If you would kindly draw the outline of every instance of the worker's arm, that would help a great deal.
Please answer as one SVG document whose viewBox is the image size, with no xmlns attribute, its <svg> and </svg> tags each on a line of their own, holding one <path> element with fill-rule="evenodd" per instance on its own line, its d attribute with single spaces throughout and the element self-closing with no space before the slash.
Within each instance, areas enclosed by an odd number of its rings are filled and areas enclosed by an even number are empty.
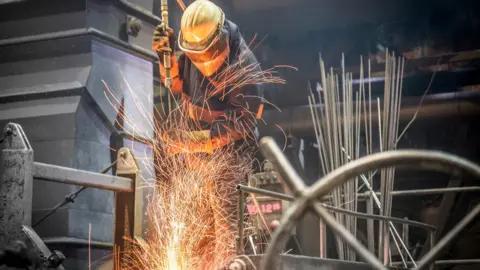
<svg viewBox="0 0 480 270">
<path fill-rule="evenodd" d="M 259 94 L 260 90 L 260 85 L 252 85 L 243 87 L 234 93 L 227 100 L 236 108 L 225 111 L 224 115 L 216 119 L 210 130 L 210 135 L 214 148 L 218 148 L 237 140 L 246 139 L 255 139 L 255 131 L 258 119 L 260 119 L 263 108 L 262 98 Z"/>
<path fill-rule="evenodd" d="M 184 57 L 183 53 L 178 55 L 178 60 L 174 50 L 176 42 L 174 31 L 169 27 L 165 32 L 163 25 L 159 24 L 155 29 L 153 37 L 152 48 L 158 55 L 159 62 L 160 78 L 163 85 L 165 78 L 165 69 L 163 63 L 163 57 L 165 52 L 171 52 L 171 68 L 170 73 L 172 82 L 172 86 L 171 91 L 174 93 L 181 93 L 182 89 L 182 73 L 184 61 Z"/>
<path fill-rule="evenodd" d="M 215 148 L 221 147 L 234 141 L 242 139 L 253 139 L 258 119 L 260 119 L 263 111 L 263 92 L 262 85 L 255 83 L 254 76 L 262 76 L 260 67 L 255 57 L 241 37 L 239 38 L 237 46 L 232 46 L 238 48 L 239 52 L 235 55 L 237 59 L 230 59 L 230 67 L 231 71 L 225 72 L 240 74 L 239 70 L 249 67 L 249 71 L 241 76 L 231 85 L 230 89 L 225 89 L 223 94 L 226 102 L 230 105 L 230 109 L 225 110 L 224 114 L 215 120 L 210 130 L 210 135 Z"/>
</svg>

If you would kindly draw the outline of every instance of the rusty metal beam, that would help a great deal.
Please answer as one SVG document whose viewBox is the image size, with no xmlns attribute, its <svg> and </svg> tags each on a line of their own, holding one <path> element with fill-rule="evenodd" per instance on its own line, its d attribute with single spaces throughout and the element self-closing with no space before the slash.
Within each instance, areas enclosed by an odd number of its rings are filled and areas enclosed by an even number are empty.
<svg viewBox="0 0 480 270">
<path fill-rule="evenodd" d="M 128 178 L 91 172 L 70 168 L 48 164 L 34 162 L 33 174 L 33 178 L 37 180 L 41 180 L 81 186 L 121 192 L 133 192 L 134 185 L 132 180 Z"/>
</svg>

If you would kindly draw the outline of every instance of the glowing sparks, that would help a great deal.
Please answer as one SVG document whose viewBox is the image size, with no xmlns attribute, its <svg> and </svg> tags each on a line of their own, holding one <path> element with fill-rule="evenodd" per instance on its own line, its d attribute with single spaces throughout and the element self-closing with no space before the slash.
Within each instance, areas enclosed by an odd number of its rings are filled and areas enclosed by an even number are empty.
<svg viewBox="0 0 480 270">
<path fill-rule="evenodd" d="M 246 177 L 251 171 L 251 150 L 246 146 L 241 149 L 230 147 L 215 150 L 213 154 L 186 154 L 172 155 L 166 154 L 165 148 L 169 146 L 167 141 L 161 142 L 160 138 L 165 134 L 178 138 L 186 145 L 190 142 L 184 134 L 192 129 L 189 118 L 186 101 L 176 101 L 176 108 L 165 117 L 156 108 L 153 116 L 125 79 L 125 84 L 129 89 L 139 113 L 150 128 L 154 130 L 154 138 L 139 138 L 136 128 L 138 120 L 125 112 L 122 100 L 116 97 L 104 81 L 106 88 L 105 97 L 123 120 L 116 123 L 133 137 L 150 147 L 153 151 L 153 163 L 151 157 L 136 157 L 147 171 L 142 173 L 143 181 L 141 185 L 153 189 L 147 206 L 148 230 L 143 241 L 137 241 L 125 260 L 121 262 L 124 269 L 168 270 L 213 269 L 230 259 L 235 253 L 235 242 L 236 231 L 231 225 L 236 222 L 236 203 L 237 197 L 236 186 L 242 181 L 246 181 Z M 274 68 L 261 71 L 258 64 L 244 65 L 246 58 L 250 55 L 244 54 L 236 64 L 229 66 L 217 76 L 218 82 L 207 97 L 228 95 L 223 89 L 235 90 L 250 84 L 284 83 L 285 81 L 275 76 Z M 248 108 L 238 108 L 249 114 Z M 253 98 L 261 98 L 264 103 L 269 103 L 261 97 L 249 97 Z"/>
</svg>

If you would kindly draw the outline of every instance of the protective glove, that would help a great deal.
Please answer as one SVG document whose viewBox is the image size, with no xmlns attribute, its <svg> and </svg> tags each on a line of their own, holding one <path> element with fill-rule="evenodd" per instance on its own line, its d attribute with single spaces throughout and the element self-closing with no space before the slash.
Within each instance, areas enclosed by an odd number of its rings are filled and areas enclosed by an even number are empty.
<svg viewBox="0 0 480 270">
<path fill-rule="evenodd" d="M 166 133 L 162 136 L 162 140 L 166 145 L 165 149 L 168 154 L 193 153 L 202 153 L 213 154 L 214 149 L 214 144 L 210 137 L 210 130 L 204 130 L 202 131 L 180 132 L 175 131 L 175 132 Z"/>
<path fill-rule="evenodd" d="M 211 139 L 209 130 L 203 130 L 201 131 L 196 131 L 188 132 L 187 135 L 189 139 L 190 140 L 194 142 L 204 142 Z"/>
<path fill-rule="evenodd" d="M 175 36 L 174 30 L 168 27 L 165 29 L 163 22 L 162 24 L 156 26 L 153 36 L 152 48 L 157 54 L 160 60 L 162 60 L 165 52 L 171 52 L 173 56 L 174 50 L 176 37 Z"/>
</svg>

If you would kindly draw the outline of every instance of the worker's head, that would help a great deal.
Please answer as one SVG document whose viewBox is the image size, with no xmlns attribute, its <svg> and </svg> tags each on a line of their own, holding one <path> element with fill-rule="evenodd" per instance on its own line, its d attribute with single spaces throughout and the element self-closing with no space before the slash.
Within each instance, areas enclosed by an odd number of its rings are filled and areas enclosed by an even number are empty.
<svg viewBox="0 0 480 270">
<path fill-rule="evenodd" d="M 178 43 L 180 48 L 189 58 L 194 64 L 205 76 L 209 76 L 215 73 L 222 65 L 229 54 L 228 37 L 228 33 L 224 28 L 225 17 L 223 11 L 213 3 L 207 0 L 196 0 L 190 5 L 185 10 L 181 20 L 181 28 Z"/>
</svg>

